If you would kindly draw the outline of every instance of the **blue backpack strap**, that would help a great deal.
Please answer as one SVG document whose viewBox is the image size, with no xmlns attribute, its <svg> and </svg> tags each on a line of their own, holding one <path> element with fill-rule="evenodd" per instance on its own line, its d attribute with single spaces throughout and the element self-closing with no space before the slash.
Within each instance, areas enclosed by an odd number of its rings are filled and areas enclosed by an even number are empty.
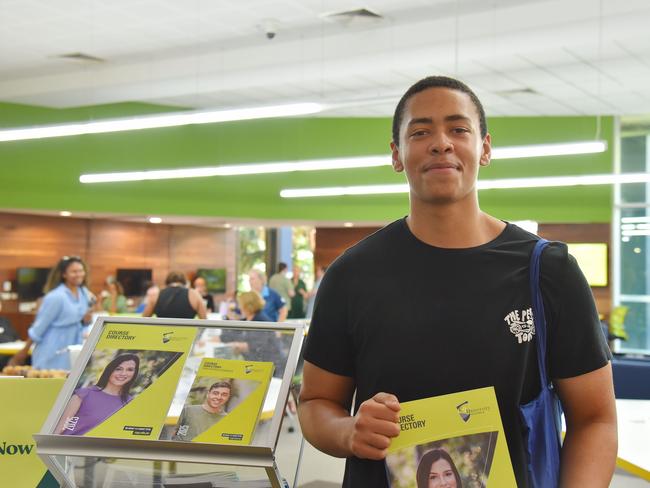
<svg viewBox="0 0 650 488">
<path fill-rule="evenodd" d="M 542 251 L 550 242 L 541 238 L 537 242 L 531 256 L 530 269 L 530 286 L 535 333 L 535 337 L 537 346 L 537 355 L 541 386 L 543 388 L 549 384 L 547 372 L 546 359 L 547 331 L 544 308 L 540 284 L 540 264 Z"/>
</svg>

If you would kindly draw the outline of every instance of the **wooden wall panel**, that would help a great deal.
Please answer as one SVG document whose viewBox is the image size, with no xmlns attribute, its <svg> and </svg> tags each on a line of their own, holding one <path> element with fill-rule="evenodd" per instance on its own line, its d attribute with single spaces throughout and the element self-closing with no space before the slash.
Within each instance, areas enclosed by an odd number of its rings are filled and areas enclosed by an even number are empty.
<svg viewBox="0 0 650 488">
<path fill-rule="evenodd" d="M 36 216 L 0 213 L 0 281 L 15 280 L 17 267 L 51 267 L 64 255 L 78 255 L 85 258 L 87 253 L 87 244 L 88 226 L 87 221 L 80 219 L 65 220 L 61 218 L 48 218 Z"/>
<path fill-rule="evenodd" d="M 172 228 L 170 235 L 170 253 L 169 262 L 171 267 L 175 270 L 183 271 L 190 280 L 194 278 L 197 268 L 226 268 L 227 292 L 235 292 L 235 285 L 236 253 L 235 249 L 236 241 L 236 232 L 219 229 L 210 229 L 189 226 L 177 227 Z M 218 301 L 222 295 L 215 295 Z"/>
<path fill-rule="evenodd" d="M 96 293 L 101 291 L 106 276 L 115 274 L 118 268 L 152 268 L 154 282 L 162 286 L 168 271 L 178 269 L 187 273 L 189 278 L 201 267 L 219 268 L 224 266 L 227 271 L 227 290 L 232 293 L 235 288 L 236 248 L 236 230 L 208 228 L 194 226 L 176 226 L 160 224 L 134 223 L 103 220 L 53 217 L 0 213 L 0 282 L 16 279 L 16 267 L 51 267 L 64 255 L 79 255 L 88 263 L 90 270 L 89 287 Z M 16 312 L 18 304 L 8 300 L 4 305 L 4 312 Z"/>
<path fill-rule="evenodd" d="M 348 248 L 379 229 L 379 227 L 354 227 L 350 228 L 316 228 L 315 246 L 314 257 L 315 266 L 328 266 L 341 254 Z"/>
<path fill-rule="evenodd" d="M 543 237 L 550 240 L 558 240 L 569 243 L 606 243 L 609 245 L 611 237 L 611 226 L 607 223 L 596 223 L 594 224 L 540 224 L 538 230 L 538 234 Z"/>
<path fill-rule="evenodd" d="M 593 224 L 540 224 L 538 234 L 543 237 L 550 240 L 558 240 L 569 243 L 606 243 L 608 246 L 608 268 L 609 281 L 611 282 L 612 271 L 611 248 L 611 228 L 610 224 L 597 223 Z M 612 306 L 611 297 L 611 288 L 609 287 L 592 287 L 592 291 L 599 313 L 605 316 L 609 315 Z"/>
<path fill-rule="evenodd" d="M 93 220 L 90 227 L 89 264 L 91 271 L 91 289 L 100 290 L 107 275 L 115 275 L 117 268 L 151 268 L 153 272 L 153 279 L 156 283 L 163 284 L 165 277 L 169 270 L 169 238 L 172 226 L 141 223 L 129 223 L 104 220 Z"/>
</svg>

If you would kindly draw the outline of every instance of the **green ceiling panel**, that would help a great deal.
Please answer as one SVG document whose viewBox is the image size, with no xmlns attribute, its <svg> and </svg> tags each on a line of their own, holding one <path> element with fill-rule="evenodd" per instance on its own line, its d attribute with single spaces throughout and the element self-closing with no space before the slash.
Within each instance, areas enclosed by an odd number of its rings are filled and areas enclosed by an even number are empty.
<svg viewBox="0 0 650 488">
<path fill-rule="evenodd" d="M 333 198 L 281 199 L 278 192 L 284 188 L 400 183 L 405 181 L 403 175 L 394 173 L 390 167 L 245 176 L 84 185 L 77 178 L 83 173 L 171 168 L 364 155 L 389 153 L 390 123 L 389 118 L 288 118 L 144 130 L 139 131 L 0 143 L 0 192 L 4 208 L 113 212 L 286 219 L 386 221 L 407 214 L 408 195 L 356 196 Z M 531 219 L 548 222 L 605 222 L 611 219 L 611 188 L 606 186 L 551 189 L 521 190 L 490 190 L 481 192 L 482 209 L 504 219 Z M 595 139 L 597 131 L 596 117 L 515 117 L 489 119 L 494 146 L 533 144 Z M 612 149 L 602 154 L 494 161 L 481 171 L 480 178 L 495 178 L 603 173 L 612 171 Z M 167 111 L 171 108 L 134 103 L 64 110 L 0 104 L 0 126 L 6 127 Z M 601 122 L 601 136 L 612 148 L 613 119 L 605 116 Z"/>
</svg>

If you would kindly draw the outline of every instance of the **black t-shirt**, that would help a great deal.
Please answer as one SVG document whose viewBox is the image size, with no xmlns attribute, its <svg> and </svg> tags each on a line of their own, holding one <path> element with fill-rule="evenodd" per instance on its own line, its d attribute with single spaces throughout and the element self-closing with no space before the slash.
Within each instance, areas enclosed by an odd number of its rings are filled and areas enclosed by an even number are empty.
<svg viewBox="0 0 650 488">
<path fill-rule="evenodd" d="M 357 387 L 354 411 L 365 401 L 381 391 L 395 394 L 401 402 L 494 385 L 518 487 L 527 487 L 526 461 L 523 432 L 518 407 L 532 400 L 540 391 L 535 341 L 522 340 L 516 323 L 531 307 L 529 284 L 529 260 L 537 237 L 510 223 L 492 242 L 466 249 L 446 249 L 430 246 L 417 239 L 402 219 L 385 227 L 349 249 L 332 264 L 319 287 L 304 356 L 306 360 L 327 371 L 353 378 Z M 611 357 L 599 325 L 598 315 L 589 286 L 564 243 L 551 243 L 544 251 L 541 262 L 541 284 L 546 313 L 548 336 L 547 354 L 551 378 L 566 378 L 583 374 L 604 366 Z M 344 487 L 370 486 L 377 488 L 388 487 L 383 462 L 349 458 L 346 464 Z"/>
<path fill-rule="evenodd" d="M 158 299 L 154 308 L 154 312 L 157 317 L 176 318 L 186 318 L 190 319 L 195 317 L 197 311 L 191 305 L 189 299 L 189 289 L 181 286 L 169 286 L 160 291 Z"/>
</svg>

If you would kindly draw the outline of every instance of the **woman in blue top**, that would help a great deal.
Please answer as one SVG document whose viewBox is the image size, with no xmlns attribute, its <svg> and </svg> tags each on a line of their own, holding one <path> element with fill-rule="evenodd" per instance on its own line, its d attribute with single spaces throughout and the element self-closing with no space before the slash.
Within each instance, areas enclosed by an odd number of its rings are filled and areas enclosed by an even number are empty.
<svg viewBox="0 0 650 488">
<path fill-rule="evenodd" d="M 34 342 L 35 346 L 32 355 L 32 366 L 37 369 L 60 369 L 69 370 L 71 366 L 67 346 L 82 343 L 82 327 L 90 323 L 91 313 L 89 308 L 94 297 L 86 287 L 87 267 L 80 257 L 63 257 L 51 271 L 44 289 L 46 294 L 36 316 L 35 320 L 28 331 L 29 338 L 27 348 Z"/>
</svg>

